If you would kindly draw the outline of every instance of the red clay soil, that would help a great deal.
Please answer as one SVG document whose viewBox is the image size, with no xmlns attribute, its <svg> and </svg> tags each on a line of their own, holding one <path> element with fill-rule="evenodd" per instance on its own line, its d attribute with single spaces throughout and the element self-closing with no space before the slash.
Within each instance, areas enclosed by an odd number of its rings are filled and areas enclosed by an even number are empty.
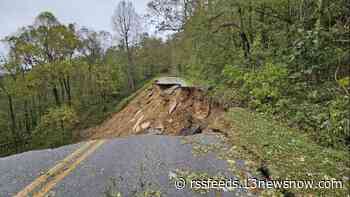
<svg viewBox="0 0 350 197">
<path fill-rule="evenodd" d="M 193 87 L 163 86 L 155 84 L 139 94 L 122 110 L 116 113 L 108 120 L 104 122 L 101 126 L 87 130 L 90 135 L 90 139 L 94 139 L 120 137 L 143 134 L 179 135 L 189 135 L 202 132 L 210 132 L 222 130 L 227 126 L 224 122 L 223 114 L 224 110 L 217 105 L 212 103 L 201 89 Z"/>
</svg>

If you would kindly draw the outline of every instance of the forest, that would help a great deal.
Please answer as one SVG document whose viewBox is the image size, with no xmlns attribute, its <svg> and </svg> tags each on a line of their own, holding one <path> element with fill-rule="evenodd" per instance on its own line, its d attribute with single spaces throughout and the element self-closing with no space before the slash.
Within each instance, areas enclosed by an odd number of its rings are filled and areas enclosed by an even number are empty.
<svg viewBox="0 0 350 197">
<path fill-rule="evenodd" d="M 350 2 L 346 0 L 208 0 L 153 0 L 148 3 L 147 14 L 143 16 L 135 11 L 134 5 L 129 1 L 122 1 L 118 4 L 111 19 L 114 32 L 97 31 L 74 24 L 64 24 L 51 12 L 40 12 L 31 25 L 20 28 L 15 34 L 9 35 L 1 40 L 9 49 L 9 53 L 0 57 L 0 156 L 33 149 L 52 148 L 71 143 L 79 139 L 78 131 L 98 124 L 115 109 L 116 104 L 153 78 L 161 75 L 180 76 L 196 84 L 208 87 L 211 98 L 227 107 L 239 106 L 275 119 L 304 133 L 320 146 L 344 151 L 350 147 L 350 15 Z M 150 35 L 146 26 L 151 26 L 158 31 L 167 33 L 166 39 Z"/>
</svg>

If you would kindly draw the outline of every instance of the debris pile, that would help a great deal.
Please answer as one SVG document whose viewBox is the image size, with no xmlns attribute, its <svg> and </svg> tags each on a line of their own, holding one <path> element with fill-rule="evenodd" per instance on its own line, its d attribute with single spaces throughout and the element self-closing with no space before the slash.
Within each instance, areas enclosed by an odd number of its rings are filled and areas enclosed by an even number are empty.
<svg viewBox="0 0 350 197">
<path fill-rule="evenodd" d="M 223 109 L 210 101 L 206 95 L 204 90 L 196 87 L 189 87 L 180 82 L 169 80 L 165 82 L 157 81 L 150 87 L 138 95 L 122 110 L 114 115 L 100 126 L 89 131 L 92 135 L 92 139 L 103 138 L 122 137 L 126 136 L 143 134 L 164 135 L 193 135 L 201 133 L 214 132 L 222 130 L 225 125 L 223 122 Z"/>
</svg>

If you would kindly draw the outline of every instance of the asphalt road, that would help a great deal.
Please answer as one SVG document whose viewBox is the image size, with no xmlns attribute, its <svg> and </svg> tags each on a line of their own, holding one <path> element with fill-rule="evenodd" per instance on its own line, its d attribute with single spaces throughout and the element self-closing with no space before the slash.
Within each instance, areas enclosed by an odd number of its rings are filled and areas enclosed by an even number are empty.
<svg viewBox="0 0 350 197">
<path fill-rule="evenodd" d="M 189 172 L 205 172 L 212 176 L 221 175 L 232 178 L 236 177 L 228 170 L 228 164 L 223 160 L 218 159 L 215 153 L 211 152 L 198 156 L 193 154 L 193 144 L 184 143 L 184 139 L 190 139 L 198 142 L 202 144 L 213 144 L 222 143 L 219 138 L 214 135 L 199 135 L 186 137 L 158 136 L 145 135 L 109 140 L 105 142 L 86 158 L 75 168 L 54 185 L 47 196 L 70 197 L 100 197 L 119 192 L 124 196 L 136 196 L 141 193 L 147 191 L 157 191 L 163 196 L 185 197 L 200 196 L 253 196 L 247 191 L 242 189 L 238 189 L 232 192 L 213 192 L 201 193 L 191 190 L 188 185 L 182 190 L 177 190 L 174 183 L 179 177 L 177 170 Z M 86 143 L 82 143 L 51 150 L 35 151 L 0 159 L 0 197 L 7 197 L 16 195 L 16 194 L 64 158 L 83 146 Z M 65 174 L 62 173 L 57 176 Z"/>
<path fill-rule="evenodd" d="M 156 84 L 161 85 L 177 85 L 183 87 L 187 87 L 190 85 L 186 83 L 186 81 L 181 78 L 175 77 L 162 77 L 160 78 L 155 81 Z"/>
</svg>

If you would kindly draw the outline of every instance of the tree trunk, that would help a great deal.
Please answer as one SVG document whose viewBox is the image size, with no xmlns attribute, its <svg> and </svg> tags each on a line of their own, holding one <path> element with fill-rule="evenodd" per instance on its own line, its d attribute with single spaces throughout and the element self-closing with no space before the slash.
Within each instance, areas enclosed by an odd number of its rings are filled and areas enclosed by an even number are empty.
<svg viewBox="0 0 350 197">
<path fill-rule="evenodd" d="M 25 128 L 28 135 L 30 136 L 31 133 L 30 128 L 31 130 L 31 125 L 30 121 L 31 122 L 29 117 L 28 102 L 26 99 L 24 102 L 24 107 L 25 123 Z"/>
<path fill-rule="evenodd" d="M 286 39 L 287 45 L 288 47 L 292 46 L 290 31 L 290 24 L 288 23 L 286 23 Z M 292 17 L 291 8 L 291 4 L 290 0 L 288 0 L 287 5 L 287 10 L 288 8 L 287 15 L 287 19 L 288 17 L 291 21 L 293 20 Z"/>
<path fill-rule="evenodd" d="M 244 51 L 244 55 L 246 59 L 249 59 L 250 55 L 250 44 L 246 34 L 244 33 L 246 32 L 240 32 L 240 36 L 242 40 L 243 49 Z"/>
<path fill-rule="evenodd" d="M 36 106 L 37 108 L 36 103 L 35 96 L 33 96 L 32 99 L 32 107 L 30 111 L 31 112 L 30 114 L 31 118 L 31 122 L 32 128 L 35 128 L 37 124 L 37 111 Z"/>
<path fill-rule="evenodd" d="M 245 28 L 244 24 L 243 13 L 242 8 L 239 8 L 240 22 L 240 36 L 242 43 L 242 48 L 244 52 L 244 55 L 247 60 L 249 60 L 250 54 L 250 44 L 246 33 L 245 32 Z"/>
<path fill-rule="evenodd" d="M 267 32 L 264 25 L 265 25 L 266 20 L 265 19 L 265 6 L 263 3 L 262 8 L 262 12 L 260 14 L 260 20 L 263 25 L 262 24 L 261 31 L 261 40 L 263 48 L 267 49 L 268 47 L 268 37 Z"/>
<path fill-rule="evenodd" d="M 251 0 L 249 2 L 249 14 L 248 25 L 249 39 L 250 43 L 252 43 L 253 45 L 254 41 L 253 28 L 253 19 L 252 17 L 253 13 L 253 9 Z"/>
<path fill-rule="evenodd" d="M 54 85 L 53 89 L 52 89 L 55 100 L 57 106 L 60 106 L 61 105 L 59 95 L 58 90 L 56 85 Z"/>
<path fill-rule="evenodd" d="M 127 69 L 128 83 L 129 87 L 132 92 L 135 88 L 135 83 L 132 72 L 133 66 L 133 62 L 131 50 L 130 50 L 128 37 L 129 36 L 125 35 L 125 43 L 127 55 L 128 61 L 128 65 L 126 71 Z"/>
<path fill-rule="evenodd" d="M 9 109 L 11 121 L 11 129 L 13 136 L 16 136 L 17 135 L 16 128 L 16 117 L 14 112 L 13 99 L 11 95 L 9 94 L 6 96 L 8 97 Z"/>
<path fill-rule="evenodd" d="M 70 78 L 68 75 L 66 79 L 63 79 L 64 86 L 66 93 L 66 94 L 68 98 L 68 103 L 70 107 L 72 103 L 71 100 L 72 102 L 71 91 L 70 82 Z"/>
<path fill-rule="evenodd" d="M 61 95 L 62 103 L 66 102 L 65 101 L 65 96 L 66 98 L 65 91 L 64 82 L 64 78 L 60 78 L 59 81 Z"/>
<path fill-rule="evenodd" d="M 324 30 L 328 30 L 327 25 L 328 25 L 325 19 L 324 12 L 325 14 L 325 4 L 328 3 L 324 0 L 319 0 L 318 4 L 318 8 L 319 12 L 317 23 L 318 23 L 317 26 L 318 24 L 319 31 Z"/>
</svg>

